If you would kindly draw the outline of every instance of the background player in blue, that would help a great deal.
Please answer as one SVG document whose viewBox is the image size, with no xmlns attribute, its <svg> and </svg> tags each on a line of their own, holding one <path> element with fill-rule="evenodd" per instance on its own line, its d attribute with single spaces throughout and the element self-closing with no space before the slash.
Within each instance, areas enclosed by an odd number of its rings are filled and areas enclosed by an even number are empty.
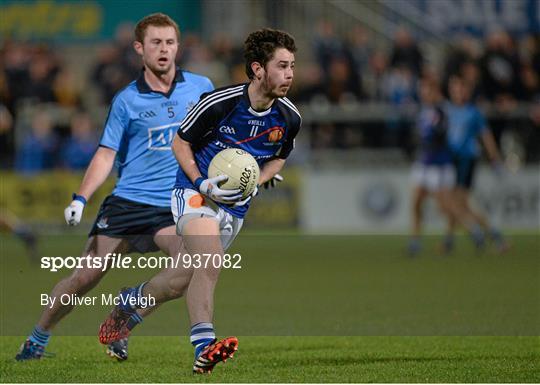
<svg viewBox="0 0 540 385">
<path fill-rule="evenodd" d="M 144 67 L 138 79 L 119 92 L 114 98 L 99 146 L 87 170 L 80 187 L 71 204 L 65 209 L 65 217 L 68 224 L 73 226 L 79 223 L 87 200 L 107 178 L 116 159 L 118 170 L 118 181 L 111 195 L 104 200 L 90 234 L 83 256 L 104 256 L 108 253 L 146 252 L 160 249 L 170 255 L 177 253 L 181 245 L 180 238 L 175 236 L 175 225 L 170 210 L 170 196 L 176 174 L 177 164 L 169 147 L 181 120 L 204 92 L 214 89 L 208 78 L 179 70 L 174 64 L 178 49 L 180 32 L 175 22 L 164 14 L 152 14 L 141 20 L 136 26 L 134 48 L 142 58 Z M 42 356 L 53 328 L 62 318 L 70 312 L 73 306 L 61 305 L 59 299 L 51 308 L 47 307 L 17 356 L 17 360 L 38 359 Z M 83 268 L 76 270 L 67 278 L 59 282 L 52 290 L 51 296 L 58 298 L 63 294 L 83 295 L 96 285 L 105 273 L 99 269 Z M 111 351 L 120 358 L 126 358 L 127 350 Z M 134 313 L 131 322 L 140 322 L 141 317 Z"/>
<path fill-rule="evenodd" d="M 473 217 L 475 222 L 479 223 L 492 240 L 499 251 L 504 251 L 508 246 L 501 233 L 498 229 L 490 225 L 486 217 L 480 212 L 472 207 L 470 203 L 470 192 L 473 185 L 474 172 L 480 153 L 479 138 L 482 142 L 494 169 L 500 176 L 502 172 L 501 158 L 496 143 L 483 115 L 479 110 L 470 100 L 471 90 L 464 80 L 454 75 L 449 82 L 449 90 L 450 102 L 445 106 L 449 124 L 448 133 L 448 142 L 453 154 L 456 171 L 456 185 L 453 196 L 457 204 L 464 213 Z M 449 224 L 449 234 L 453 233 L 455 226 L 455 220 L 451 220 Z"/>
<path fill-rule="evenodd" d="M 452 154 L 447 141 L 448 119 L 442 107 L 442 96 L 439 84 L 433 79 L 423 79 L 420 83 L 420 95 L 422 104 L 417 121 L 417 133 L 419 141 L 419 152 L 417 160 L 413 166 L 412 175 L 414 186 L 412 205 L 412 236 L 409 242 L 408 249 L 409 255 L 413 256 L 419 252 L 421 247 L 420 237 L 422 222 L 422 212 L 423 204 L 428 196 L 434 196 L 440 212 L 449 220 L 457 220 L 470 232 L 474 242 L 480 242 L 483 238 L 483 232 L 470 216 L 462 212 L 452 196 L 452 191 L 455 185 L 455 173 Z M 442 252 L 447 253 L 451 251 L 453 246 L 453 238 L 450 234 L 444 238 Z"/>
<path fill-rule="evenodd" d="M 173 141 L 173 150 L 180 166 L 172 196 L 171 208 L 177 225 L 177 233 L 181 235 L 188 254 L 222 254 L 230 245 L 240 230 L 253 196 L 239 202 L 238 191 L 220 190 L 218 183 L 227 179 L 225 175 L 208 179 L 207 172 L 209 163 L 215 154 L 226 148 L 241 148 L 253 155 L 261 167 L 259 185 L 269 181 L 281 170 L 294 146 L 294 139 L 301 125 L 301 118 L 295 106 L 285 97 L 292 84 L 296 49 L 293 38 L 285 32 L 268 29 L 263 29 L 250 34 L 244 44 L 244 55 L 249 83 L 226 87 L 205 95 L 186 117 Z M 217 363 L 232 356 L 237 349 L 238 341 L 234 336 L 218 341 L 215 337 L 213 322 L 213 302 L 214 290 L 220 271 L 219 267 L 207 266 L 193 270 L 186 293 L 186 300 L 191 323 L 191 342 L 195 349 L 194 372 L 201 373 L 210 372 Z M 152 295 L 158 304 L 169 300 L 166 288 L 177 286 L 178 278 L 171 277 L 170 283 L 151 279 L 140 292 L 132 288 L 121 293 L 126 302 L 132 297 Z M 102 324 L 122 328 L 119 315 L 132 313 L 136 310 L 128 306 L 120 307 Z"/>
</svg>

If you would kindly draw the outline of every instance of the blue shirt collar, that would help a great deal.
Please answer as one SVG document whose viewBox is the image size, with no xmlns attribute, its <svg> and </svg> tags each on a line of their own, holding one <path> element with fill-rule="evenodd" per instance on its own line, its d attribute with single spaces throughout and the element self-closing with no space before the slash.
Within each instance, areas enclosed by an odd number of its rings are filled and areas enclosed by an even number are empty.
<svg viewBox="0 0 540 385">
<path fill-rule="evenodd" d="M 140 72 L 139 76 L 136 81 L 136 86 L 139 93 L 145 94 L 153 92 L 159 93 L 169 98 L 172 93 L 175 89 L 176 83 L 180 83 L 185 81 L 182 70 L 178 67 L 176 67 L 175 76 L 168 92 L 164 93 L 157 91 L 152 90 L 146 81 L 144 77 L 144 73 L 145 69 L 143 68 Z"/>
</svg>

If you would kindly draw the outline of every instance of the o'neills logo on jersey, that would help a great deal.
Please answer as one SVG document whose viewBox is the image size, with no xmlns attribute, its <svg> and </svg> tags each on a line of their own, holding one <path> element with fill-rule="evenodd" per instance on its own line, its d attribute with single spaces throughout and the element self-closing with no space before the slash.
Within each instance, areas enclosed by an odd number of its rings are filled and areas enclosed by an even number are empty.
<svg viewBox="0 0 540 385">
<path fill-rule="evenodd" d="M 275 143 L 282 139 L 284 132 L 284 128 L 282 127 L 276 126 L 269 129 L 268 137 L 268 141 L 272 143 Z"/>
</svg>

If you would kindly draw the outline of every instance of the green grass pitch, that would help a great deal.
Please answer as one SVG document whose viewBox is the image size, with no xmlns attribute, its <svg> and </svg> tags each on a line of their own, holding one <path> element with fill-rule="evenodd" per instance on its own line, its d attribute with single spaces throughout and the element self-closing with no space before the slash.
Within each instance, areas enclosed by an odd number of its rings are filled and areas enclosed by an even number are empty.
<svg viewBox="0 0 540 385">
<path fill-rule="evenodd" d="M 427 237 L 423 253 L 414 260 L 403 255 L 406 236 L 310 237 L 299 235 L 245 235 L 238 239 L 233 251 L 242 254 L 242 269 L 223 271 L 217 288 L 215 322 L 218 335 L 239 335 L 240 347 L 235 359 L 219 365 L 210 376 L 193 376 L 190 371 L 193 358 L 187 335 L 189 325 L 183 300 L 167 303 L 135 330 L 130 342 L 130 359 L 120 364 L 106 356 L 96 337 L 97 326 L 110 309 L 99 306 L 78 308 L 58 326 L 48 348 L 56 356 L 33 362 L 16 362 L 13 357 L 40 314 L 39 294 L 49 292 L 53 284 L 69 271 L 52 273 L 30 265 L 18 240 L 0 237 L 2 256 L 0 296 L 1 323 L 0 376 L 2 382 L 204 382 L 515 382 L 540 383 L 540 259 L 540 236 L 536 234 L 515 234 L 511 236 L 512 248 L 507 255 L 498 255 L 489 249 L 480 254 L 474 252 L 467 238 L 460 238 L 454 254 L 444 257 L 437 254 L 438 237 Z M 156 271 L 134 269 L 127 271 L 111 271 L 89 295 L 118 291 L 119 287 L 139 282 L 152 276 Z M 63 236 L 42 239 L 39 255 L 78 255 L 85 237 Z"/>
</svg>

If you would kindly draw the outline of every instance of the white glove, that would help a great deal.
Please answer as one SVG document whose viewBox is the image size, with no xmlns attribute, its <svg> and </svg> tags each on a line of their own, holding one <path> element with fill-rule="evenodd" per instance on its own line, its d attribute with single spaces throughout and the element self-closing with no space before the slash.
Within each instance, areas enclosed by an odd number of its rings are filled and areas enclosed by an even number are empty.
<svg viewBox="0 0 540 385">
<path fill-rule="evenodd" d="M 256 186 L 253 192 L 248 197 L 243 200 L 237 202 L 232 206 L 236 207 L 240 207 L 246 205 L 249 201 L 250 203 L 251 199 L 257 195 L 258 195 L 258 186 Z"/>
<path fill-rule="evenodd" d="M 266 189 L 268 189 L 276 187 L 277 183 L 281 182 L 285 179 L 279 174 L 275 174 L 272 178 L 264 183 L 263 182 L 263 187 Z"/>
<path fill-rule="evenodd" d="M 207 196 L 211 199 L 217 202 L 229 204 L 235 203 L 242 196 L 239 189 L 227 190 L 219 188 L 218 185 L 221 182 L 225 182 L 230 178 L 226 175 L 220 175 L 215 177 L 206 179 L 202 177 L 198 178 L 194 183 L 201 193 Z"/>
<path fill-rule="evenodd" d="M 82 215 L 86 202 L 85 198 L 74 194 L 73 200 L 69 206 L 64 210 L 65 219 L 68 225 L 75 226 L 79 224 L 81 220 Z"/>
</svg>

